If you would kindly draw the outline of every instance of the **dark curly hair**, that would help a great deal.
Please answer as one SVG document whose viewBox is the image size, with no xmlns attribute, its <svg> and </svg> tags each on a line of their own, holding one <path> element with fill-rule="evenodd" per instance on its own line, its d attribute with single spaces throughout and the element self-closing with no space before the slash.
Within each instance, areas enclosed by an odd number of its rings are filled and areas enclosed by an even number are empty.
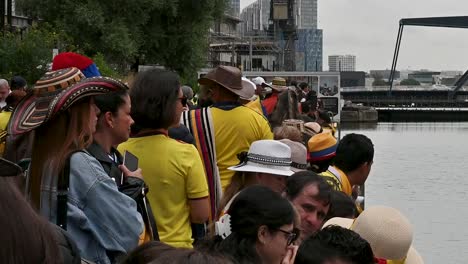
<svg viewBox="0 0 468 264">
<path fill-rule="evenodd" d="M 302 243 L 299 249 L 296 257 L 295 264 L 322 264 L 332 260 L 338 260 L 347 261 L 353 264 L 374 264 L 374 259 L 373 252 L 369 243 L 352 230 L 346 229 L 339 226 L 330 225 L 326 227 L 304 241 Z"/>
</svg>

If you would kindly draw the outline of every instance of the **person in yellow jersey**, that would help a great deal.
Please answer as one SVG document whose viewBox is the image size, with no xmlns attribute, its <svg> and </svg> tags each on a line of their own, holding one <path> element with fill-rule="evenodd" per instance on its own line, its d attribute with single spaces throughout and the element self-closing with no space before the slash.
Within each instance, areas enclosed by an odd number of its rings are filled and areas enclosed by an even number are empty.
<svg viewBox="0 0 468 264">
<path fill-rule="evenodd" d="M 352 190 L 353 186 L 358 186 L 364 184 L 370 172 L 373 163 L 374 149 L 372 141 L 367 137 L 365 135 L 352 133 L 345 136 L 339 141 L 334 160 L 333 165 L 328 168 L 329 169 L 321 174 L 334 189 L 345 193 L 350 196 L 352 195 Z"/>
<path fill-rule="evenodd" d="M 274 139 L 268 122 L 264 116 L 241 104 L 239 100 L 242 92 L 242 74 L 238 68 L 227 66 L 218 66 L 198 80 L 203 89 L 201 93 L 213 102 L 212 106 L 205 108 L 184 112 L 182 123 L 188 127 L 194 136 L 199 153 L 202 158 L 207 175 L 212 213 L 212 219 L 216 218 L 216 208 L 218 208 L 222 192 L 230 182 L 235 172 L 227 169 L 240 163 L 237 154 L 248 150 L 253 141 L 265 139 Z"/>
<path fill-rule="evenodd" d="M 118 150 L 122 153 L 128 151 L 137 156 L 139 160 L 139 167 L 144 171 L 146 182 L 150 190 L 147 196 L 152 208 L 157 227 L 160 240 L 165 243 L 174 247 L 191 248 L 193 244 L 191 223 L 205 223 L 209 217 L 209 206 L 207 182 L 200 157 L 194 145 L 181 142 L 168 137 L 168 131 L 169 127 L 179 124 L 181 114 L 186 104 L 186 100 L 180 88 L 179 78 L 177 74 L 166 70 L 153 70 L 139 73 L 130 90 L 130 96 L 132 104 L 131 115 L 135 122 L 135 126 L 132 130 L 132 135 L 129 140 L 119 145 Z"/>
<path fill-rule="evenodd" d="M 7 134 L 7 126 L 10 119 L 12 113 L 14 109 L 18 103 L 26 94 L 26 92 L 22 90 L 13 90 L 7 97 L 5 101 L 6 102 L 6 106 L 1 109 L 0 110 L 0 156 L 2 156 L 5 149 L 5 146 Z"/>
</svg>

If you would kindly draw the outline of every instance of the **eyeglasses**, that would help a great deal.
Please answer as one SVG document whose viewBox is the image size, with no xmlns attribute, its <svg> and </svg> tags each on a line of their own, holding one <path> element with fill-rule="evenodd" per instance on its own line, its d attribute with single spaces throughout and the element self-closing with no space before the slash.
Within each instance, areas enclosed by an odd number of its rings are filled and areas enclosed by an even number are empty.
<svg viewBox="0 0 468 264">
<path fill-rule="evenodd" d="M 182 105 L 185 107 L 187 106 L 187 101 L 188 101 L 187 97 L 181 97 L 177 99 L 180 100 Z"/>
<path fill-rule="evenodd" d="M 288 231 L 283 230 L 278 228 L 277 230 L 287 235 L 287 245 L 289 246 L 296 241 L 299 236 L 299 229 L 295 228 L 290 232 Z"/>
</svg>

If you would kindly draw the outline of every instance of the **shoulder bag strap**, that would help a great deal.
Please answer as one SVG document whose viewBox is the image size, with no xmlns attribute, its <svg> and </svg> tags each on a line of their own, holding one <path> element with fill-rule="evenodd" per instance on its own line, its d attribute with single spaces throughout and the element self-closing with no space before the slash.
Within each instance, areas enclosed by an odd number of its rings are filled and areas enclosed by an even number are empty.
<svg viewBox="0 0 468 264">
<path fill-rule="evenodd" d="M 56 224 L 63 229 L 67 231 L 67 218 L 68 204 L 67 206 L 69 188 L 70 166 L 70 160 L 72 155 L 77 152 L 81 151 L 81 150 L 70 153 L 70 154 L 66 160 L 63 169 L 60 173 L 58 178 L 57 189 L 57 213 Z"/>
</svg>

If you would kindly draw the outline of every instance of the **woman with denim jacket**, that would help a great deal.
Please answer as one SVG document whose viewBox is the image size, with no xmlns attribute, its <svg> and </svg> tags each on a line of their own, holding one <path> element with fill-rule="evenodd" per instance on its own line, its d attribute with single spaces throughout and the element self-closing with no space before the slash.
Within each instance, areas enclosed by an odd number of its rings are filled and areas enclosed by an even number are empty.
<svg viewBox="0 0 468 264">
<path fill-rule="evenodd" d="M 35 129 L 32 157 L 28 181 L 31 201 L 50 222 L 57 223 L 58 216 L 64 213 L 59 211 L 57 196 L 64 194 L 57 189 L 65 175 L 64 168 L 69 167 L 69 175 L 65 220 L 67 230 L 77 245 L 83 258 L 96 263 L 113 263 L 117 261 L 117 257 L 125 254 L 137 246 L 143 227 L 141 216 L 137 211 L 135 201 L 119 191 L 115 182 L 108 176 L 99 162 L 84 149 L 91 144 L 97 120 L 98 110 L 94 103 L 93 96 L 127 88 L 123 83 L 109 78 L 100 77 L 84 79 L 80 71 L 74 67 L 49 73 L 35 84 L 34 92 L 30 93 L 20 104 L 12 117 L 11 131 L 16 135 Z M 127 176 L 141 176 L 141 171 L 131 172 L 123 168 Z"/>
</svg>

